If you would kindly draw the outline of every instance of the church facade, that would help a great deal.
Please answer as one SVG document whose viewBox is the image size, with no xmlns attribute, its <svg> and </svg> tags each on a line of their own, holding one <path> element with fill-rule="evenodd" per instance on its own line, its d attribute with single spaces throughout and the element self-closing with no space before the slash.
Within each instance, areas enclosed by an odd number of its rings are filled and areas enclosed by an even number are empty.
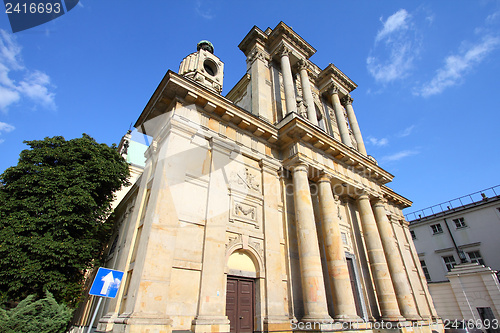
<svg viewBox="0 0 500 333">
<path fill-rule="evenodd" d="M 262 30 L 254 26 L 238 47 L 246 55 L 247 73 L 225 97 L 221 96 L 224 65 L 209 42 L 199 42 L 197 51 L 183 59 L 178 73 L 168 71 L 134 126 L 154 139 L 147 150 L 145 167 L 115 210 L 115 232 L 108 248 L 107 267 L 126 272 L 116 299 L 107 299 L 98 316 L 97 332 L 288 332 L 294 330 L 334 331 L 342 330 L 373 331 L 380 329 L 425 332 L 442 331 L 402 210 L 412 203 L 386 186 L 394 177 L 378 165 L 375 159 L 367 154 L 350 95 L 357 85 L 332 63 L 322 70 L 308 59 L 317 51 L 285 23 L 281 22 L 273 29 Z M 93 300 L 89 299 L 86 310 L 81 313 L 80 325 L 91 315 Z"/>
</svg>

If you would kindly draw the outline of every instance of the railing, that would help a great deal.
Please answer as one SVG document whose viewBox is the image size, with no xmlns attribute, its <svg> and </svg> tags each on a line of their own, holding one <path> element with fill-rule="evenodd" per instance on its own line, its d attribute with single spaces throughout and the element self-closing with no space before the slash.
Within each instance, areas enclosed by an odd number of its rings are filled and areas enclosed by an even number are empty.
<svg viewBox="0 0 500 333">
<path fill-rule="evenodd" d="M 500 185 L 496 185 L 498 186 L 491 187 L 481 191 L 476 192 L 448 201 L 420 210 L 406 214 L 405 213 L 405 217 L 407 221 L 411 221 L 431 216 L 436 214 L 454 210 L 461 207 L 486 201 L 488 198 L 497 197 L 500 192 Z"/>
</svg>

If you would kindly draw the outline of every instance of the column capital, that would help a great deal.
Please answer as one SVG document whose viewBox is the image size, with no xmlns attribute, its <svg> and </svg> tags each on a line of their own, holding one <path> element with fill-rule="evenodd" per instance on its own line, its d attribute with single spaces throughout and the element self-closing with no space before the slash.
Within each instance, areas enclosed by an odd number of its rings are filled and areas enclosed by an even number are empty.
<svg viewBox="0 0 500 333">
<path fill-rule="evenodd" d="M 281 45 L 279 49 L 276 52 L 280 57 L 289 56 L 289 55 L 291 52 L 291 51 L 287 46 L 283 45 Z"/>
<path fill-rule="evenodd" d="M 256 60 L 258 59 L 264 62 L 266 65 L 267 66 L 270 60 L 270 58 L 269 54 L 265 51 L 257 47 L 255 47 L 249 54 L 247 57 L 247 63 L 251 64 Z"/>
<path fill-rule="evenodd" d="M 343 97 L 342 102 L 343 100 L 344 105 L 352 105 L 353 100 L 351 96 L 349 95 L 351 94 L 347 94 L 347 95 Z"/>
<path fill-rule="evenodd" d="M 299 71 L 302 70 L 306 70 L 308 69 L 308 65 L 307 60 L 301 59 L 297 62 L 297 68 Z"/>
<path fill-rule="evenodd" d="M 373 201 L 373 206 L 376 207 L 383 207 L 385 209 L 386 206 L 385 206 L 388 201 L 383 197 L 376 197 Z"/>
<path fill-rule="evenodd" d="M 294 164 L 291 168 L 291 170 L 292 174 L 302 171 L 308 173 L 309 169 L 309 165 L 303 162 L 298 162 L 300 163 Z"/>
<path fill-rule="evenodd" d="M 331 86 L 327 88 L 328 93 L 331 95 L 339 94 L 340 93 L 340 89 L 335 85 L 332 84 Z"/>
<path fill-rule="evenodd" d="M 319 176 L 318 180 L 316 181 L 319 183 L 326 182 L 330 183 L 332 178 L 332 176 L 324 172 L 322 172 Z"/>
<path fill-rule="evenodd" d="M 273 175 L 279 178 L 281 169 L 280 170 L 280 165 L 276 164 L 264 159 L 261 159 L 259 162 L 259 166 L 261 167 L 262 171 Z"/>
<path fill-rule="evenodd" d="M 356 198 L 354 198 L 358 201 L 360 200 L 364 200 L 366 199 L 370 200 L 370 197 L 368 193 L 363 191 L 362 193 L 358 194 Z"/>
</svg>

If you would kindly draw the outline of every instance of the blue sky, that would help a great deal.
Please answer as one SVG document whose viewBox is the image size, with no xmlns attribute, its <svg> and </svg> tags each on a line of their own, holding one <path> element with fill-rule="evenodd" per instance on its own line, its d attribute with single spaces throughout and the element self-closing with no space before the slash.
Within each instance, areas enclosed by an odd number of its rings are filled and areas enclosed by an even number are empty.
<svg viewBox="0 0 500 333">
<path fill-rule="evenodd" d="M 500 184 L 498 175 L 500 160 L 498 137 L 500 118 L 500 1 L 274 1 L 205 1 L 197 0 L 132 2 L 108 0 L 104 1 L 82 0 L 71 12 L 43 25 L 13 35 L 5 12 L 0 14 L 0 172 L 15 164 L 21 150 L 26 148 L 22 141 L 60 135 L 69 140 L 86 132 L 99 142 L 116 143 L 136 120 L 168 68 L 177 71 L 182 58 L 195 51 L 197 41 L 208 39 L 215 45 L 215 53 L 225 64 L 224 95 L 246 72 L 245 57 L 237 46 L 254 24 L 264 30 L 283 21 L 318 50 L 311 60 L 323 69 L 332 62 L 359 85 L 352 94 L 354 108 L 370 155 L 374 156 L 382 167 L 396 176 L 390 187 L 415 203 L 406 213 Z"/>
</svg>

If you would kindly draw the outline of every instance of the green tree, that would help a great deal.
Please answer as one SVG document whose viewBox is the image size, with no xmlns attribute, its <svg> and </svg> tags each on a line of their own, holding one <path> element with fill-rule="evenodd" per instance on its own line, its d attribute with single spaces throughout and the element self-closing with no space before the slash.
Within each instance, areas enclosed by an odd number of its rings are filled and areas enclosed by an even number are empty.
<svg viewBox="0 0 500 333">
<path fill-rule="evenodd" d="M 35 300 L 35 295 L 30 295 L 18 304 L 15 308 L 8 310 L 0 308 L 0 333 L 64 333 L 69 325 L 73 311 L 69 307 L 64 304 L 57 304 L 52 294 L 47 291 L 44 298 Z"/>
<path fill-rule="evenodd" d="M 90 136 L 83 134 L 82 138 L 67 140 L 60 136 L 25 142 L 30 148 L 21 152 L 18 164 L 5 170 L 0 177 L 0 292 L 4 301 L 18 301 L 32 294 L 43 296 L 44 290 L 51 290 L 56 300 L 74 303 L 80 296 L 85 272 L 102 254 L 103 245 L 109 236 L 112 226 L 105 222 L 111 210 L 110 205 L 114 197 L 113 193 L 126 184 L 129 174 L 128 165 L 114 146 L 110 147 L 105 144 L 99 144 Z"/>
</svg>

